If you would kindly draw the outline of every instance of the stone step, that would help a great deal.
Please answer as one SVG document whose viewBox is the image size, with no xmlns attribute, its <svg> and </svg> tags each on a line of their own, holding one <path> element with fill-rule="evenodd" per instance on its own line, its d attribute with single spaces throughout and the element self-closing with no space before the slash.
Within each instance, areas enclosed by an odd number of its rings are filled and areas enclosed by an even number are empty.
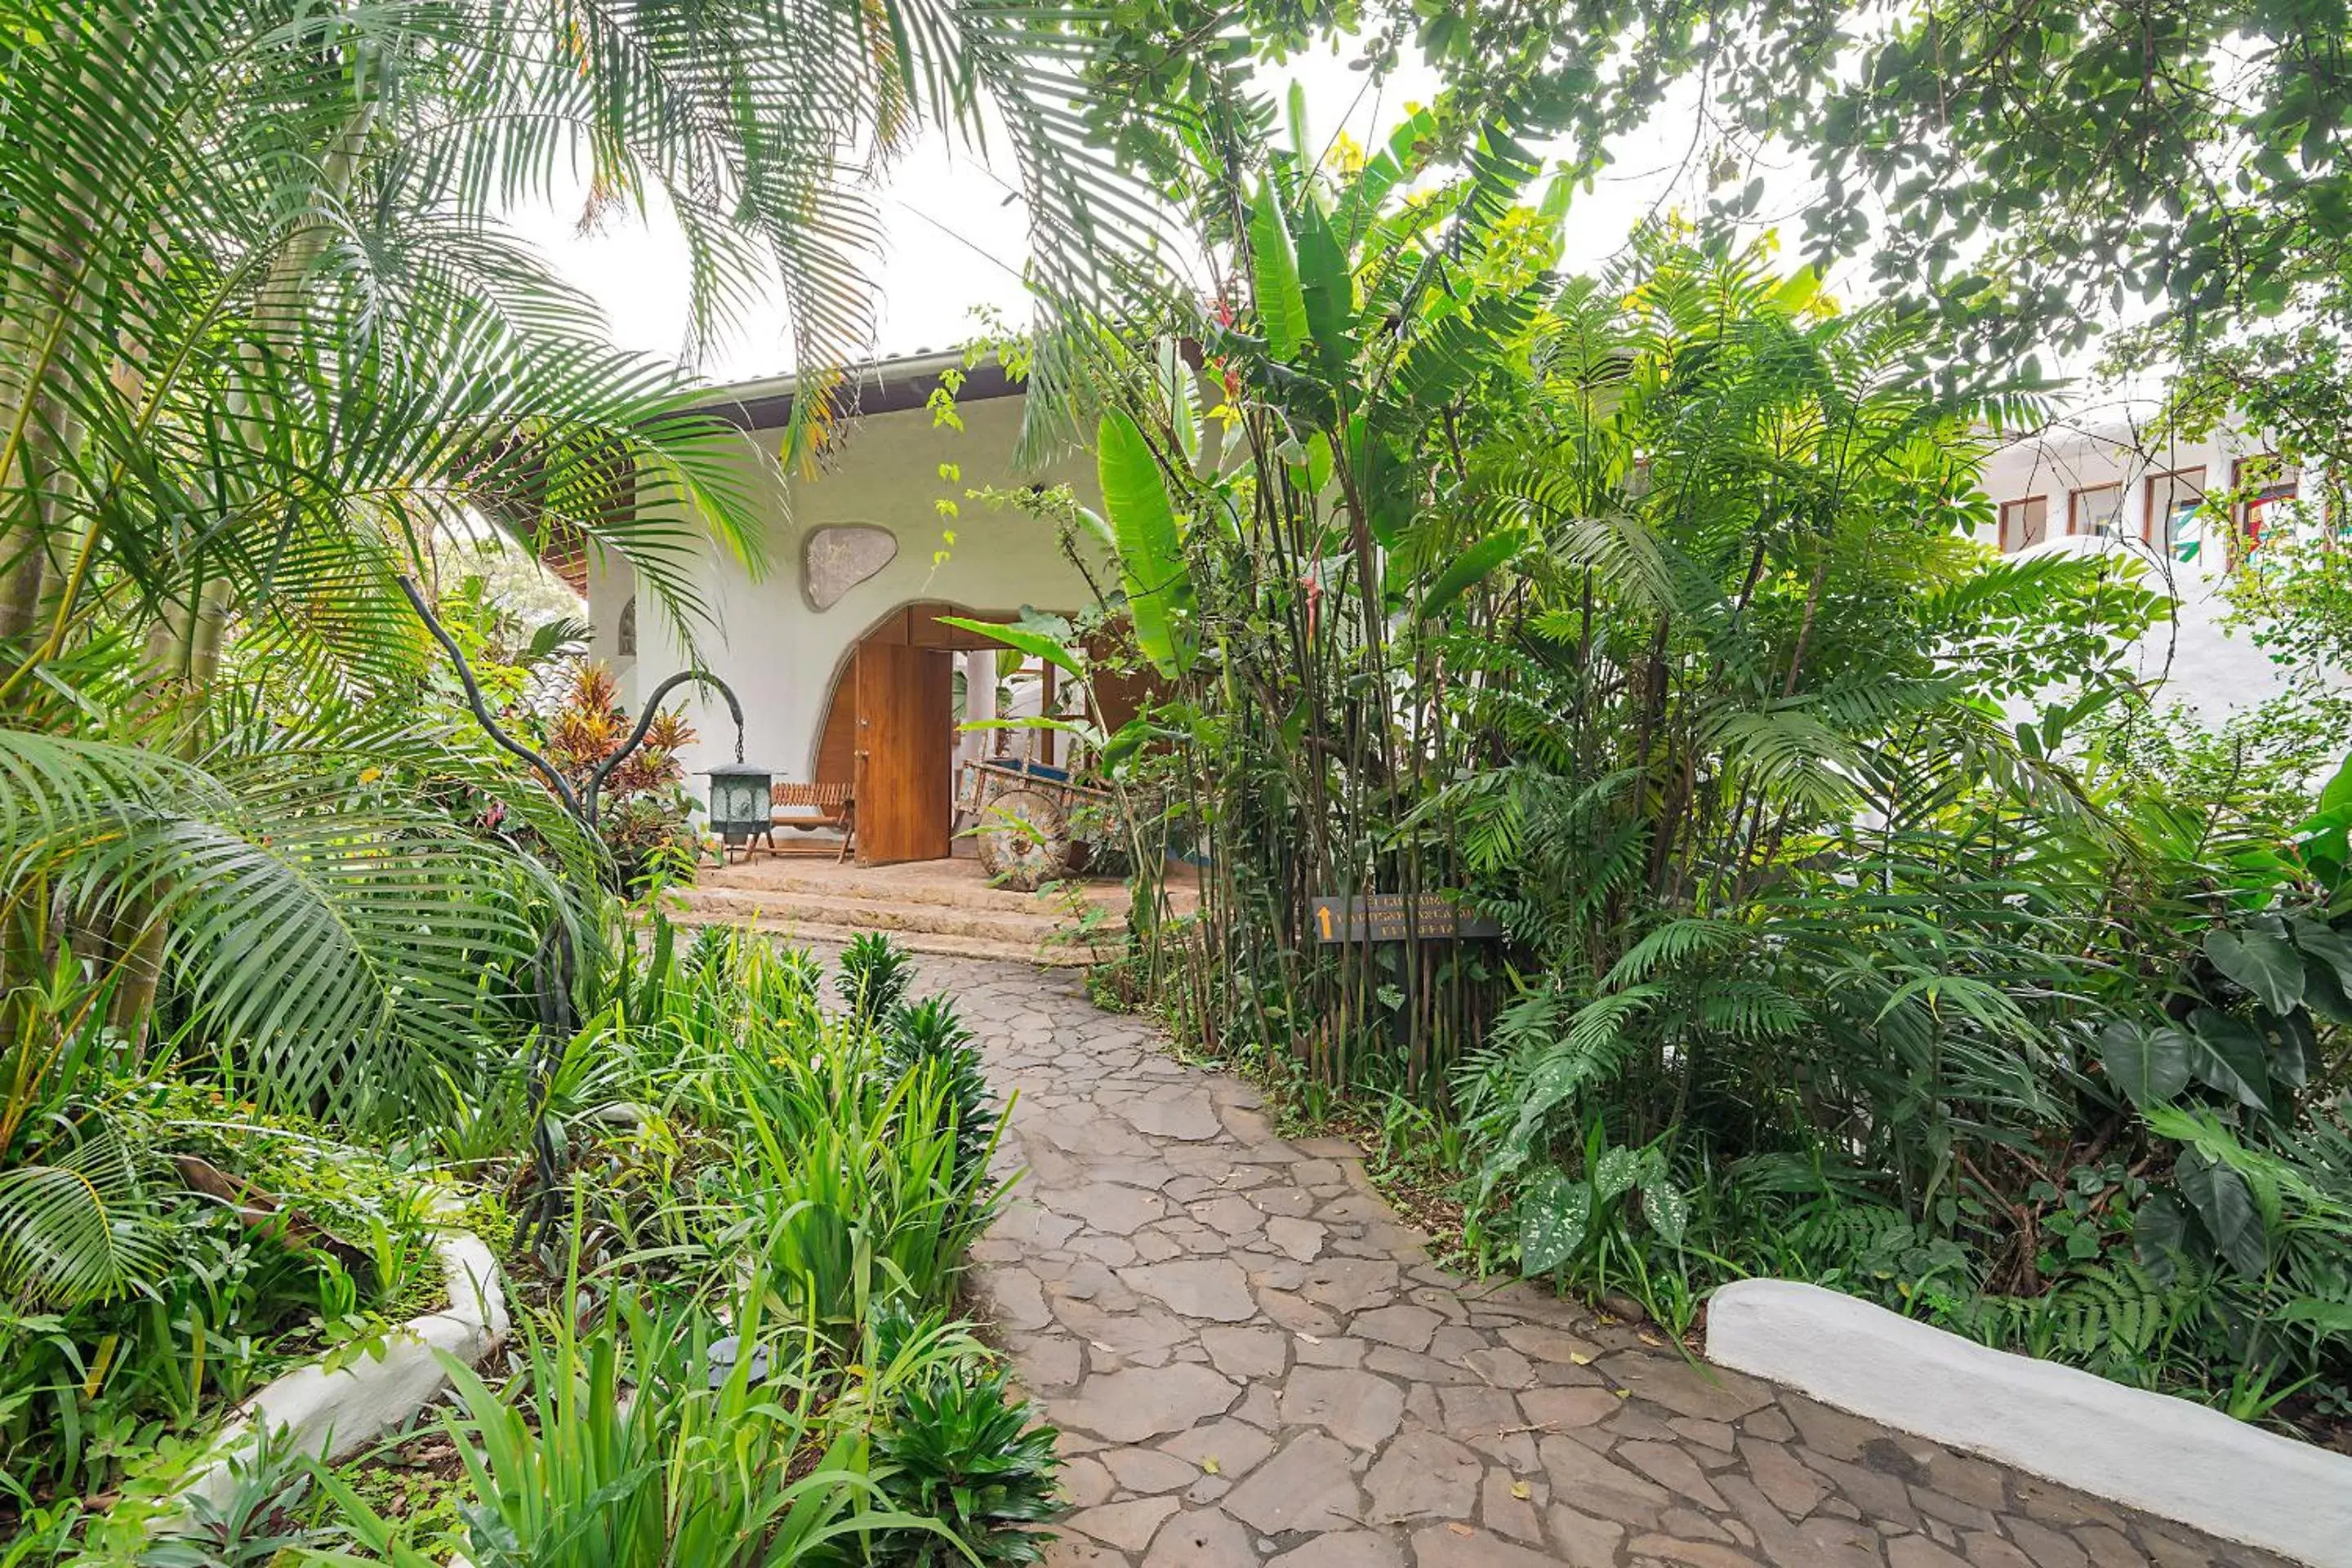
<svg viewBox="0 0 2352 1568">
<path fill-rule="evenodd" d="M 761 857 L 704 873 L 703 886 L 735 890 L 811 895 L 836 901 L 848 897 L 899 904 L 934 904 L 1013 912 L 1061 911 L 1055 897 L 990 886 L 975 863 L 953 861 L 961 874 L 941 875 L 941 862 L 913 862 L 899 866 L 860 868 L 842 866 L 820 858 Z M 1122 918 L 1132 899 L 1129 887 L 1117 879 L 1092 879 L 1082 884 L 1087 901 L 1102 907 L 1115 919 Z M 1177 913 L 1189 912 L 1198 899 L 1188 882 L 1171 889 Z"/>
<path fill-rule="evenodd" d="M 819 896 L 834 900 L 846 898 L 904 904 L 926 904 L 1018 912 L 1052 907 L 1036 894 L 990 886 L 975 863 L 955 863 L 966 875 L 940 876 L 937 862 L 915 862 L 903 866 L 856 868 L 785 858 L 760 858 L 705 874 L 704 882 L 731 890 Z M 1129 898 L 1123 884 L 1106 882 L 1087 889 L 1091 900 L 1123 910 Z"/>
<path fill-rule="evenodd" d="M 1032 899 L 1024 907 L 1002 908 L 881 899 L 846 894 L 837 889 L 821 893 L 736 887 L 699 887 L 682 895 L 689 907 L 704 910 L 719 921 L 753 920 L 824 924 L 896 932 L 937 934 L 1033 945 L 1076 923 L 1063 910 Z"/>
<path fill-rule="evenodd" d="M 835 921 L 729 915 L 690 904 L 672 916 L 680 926 L 724 925 L 732 928 L 744 927 L 801 944 L 840 946 L 879 929 L 909 952 L 1030 964 L 1045 967 L 1081 967 L 1116 958 L 1117 948 L 971 936 L 936 931 L 892 929 L 857 923 L 858 910 L 845 907 Z"/>
</svg>

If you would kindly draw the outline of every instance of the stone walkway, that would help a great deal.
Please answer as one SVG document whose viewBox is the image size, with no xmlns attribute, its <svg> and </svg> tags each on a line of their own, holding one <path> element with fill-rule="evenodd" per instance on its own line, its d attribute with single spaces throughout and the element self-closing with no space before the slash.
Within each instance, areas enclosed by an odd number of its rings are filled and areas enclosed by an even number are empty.
<svg viewBox="0 0 2352 1568">
<path fill-rule="evenodd" d="M 968 960 L 922 959 L 922 985 L 950 990 L 984 1046 L 999 1089 L 1020 1091 L 1003 1160 L 1030 1168 L 1007 1214 L 978 1250 L 980 1295 L 1026 1383 L 1061 1428 L 1072 1510 L 1048 1563 L 1059 1568 L 1503 1568 L 1687 1565 L 1691 1568 L 2108 1568 L 2277 1563 L 1852 1417 L 1740 1374 L 1693 1368 L 1673 1351 L 1520 1282 L 1471 1282 L 1440 1268 L 1371 1188 L 1351 1145 L 1276 1138 L 1252 1087 L 1178 1063 L 1146 1022 L 1097 1012 L 1074 978 Z"/>
</svg>

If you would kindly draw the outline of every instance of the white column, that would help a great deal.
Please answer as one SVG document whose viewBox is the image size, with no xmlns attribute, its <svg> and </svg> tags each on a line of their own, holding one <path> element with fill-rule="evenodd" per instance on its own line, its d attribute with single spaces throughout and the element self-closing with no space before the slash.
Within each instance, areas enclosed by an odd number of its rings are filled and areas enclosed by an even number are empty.
<svg viewBox="0 0 2352 1568">
<path fill-rule="evenodd" d="M 992 650 L 971 650 L 961 655 L 966 678 L 965 720 L 976 722 L 998 718 L 995 656 Z M 964 760 L 978 760 L 991 753 L 993 731 L 968 731 L 960 738 L 959 755 Z"/>
</svg>

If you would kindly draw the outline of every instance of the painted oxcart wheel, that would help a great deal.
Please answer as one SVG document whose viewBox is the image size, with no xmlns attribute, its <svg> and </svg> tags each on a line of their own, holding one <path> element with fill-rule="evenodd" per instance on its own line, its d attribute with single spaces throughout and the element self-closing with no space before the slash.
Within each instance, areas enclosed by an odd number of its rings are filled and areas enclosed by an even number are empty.
<svg viewBox="0 0 2352 1568">
<path fill-rule="evenodd" d="M 1071 863 L 1071 841 L 1066 812 L 1052 796 L 1036 790 L 1017 787 L 994 796 L 983 812 L 977 837 L 980 861 L 993 881 L 1016 890 L 1030 891 L 1062 876 Z"/>
</svg>

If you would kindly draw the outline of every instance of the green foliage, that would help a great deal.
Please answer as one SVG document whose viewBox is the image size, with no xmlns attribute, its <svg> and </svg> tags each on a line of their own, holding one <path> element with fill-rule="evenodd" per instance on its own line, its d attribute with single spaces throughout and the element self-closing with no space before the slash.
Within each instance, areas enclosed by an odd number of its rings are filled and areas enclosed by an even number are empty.
<svg viewBox="0 0 2352 1568">
<path fill-rule="evenodd" d="M 50 1142 L 35 1156 L 29 1152 L 0 1175 L 0 1294 L 20 1301 L 51 1300 L 69 1305 L 120 1297 L 154 1270 L 158 1244 L 145 1194 L 129 1150 L 110 1122 L 93 1115 L 79 1131 Z"/>
<path fill-rule="evenodd" d="M 880 1505 L 863 1434 L 840 1405 L 825 1402 L 808 1339 L 762 1312 L 755 1287 L 732 1323 L 734 1343 L 770 1346 L 771 1356 L 716 1360 L 717 1326 L 706 1314 L 656 1311 L 623 1296 L 583 1332 L 564 1315 L 522 1327 L 521 1370 L 511 1393 L 494 1390 L 469 1368 L 452 1364 L 460 1413 L 446 1419 L 466 1466 L 471 1494 L 462 1550 L 482 1568 L 706 1563 L 762 1568 L 827 1561 L 831 1542 L 873 1528 L 919 1527 L 920 1521 Z M 406 1565 L 428 1562 L 331 1471 L 320 1475 L 360 1540 L 385 1561 Z"/>
<path fill-rule="evenodd" d="M 815 1061 L 782 1063 L 744 1092 L 741 1132 L 752 1142 L 738 1181 L 744 1206 L 739 1232 L 721 1251 L 748 1250 L 767 1261 L 767 1273 L 797 1315 L 839 1343 L 854 1342 L 856 1329 L 874 1305 L 896 1297 L 926 1305 L 950 1301 L 970 1247 L 993 1217 L 998 1197 L 985 1173 L 985 1156 L 971 1171 L 960 1168 L 957 1117 L 945 1074 L 933 1063 L 896 1080 L 883 1071 L 873 1049 L 852 1047 Z"/>
<path fill-rule="evenodd" d="M 1097 434 L 1097 469 L 1106 508 L 1118 545 L 1127 605 L 1139 648 L 1163 676 L 1176 676 L 1191 664 L 1196 635 L 1192 626 L 1193 591 L 1177 522 L 1158 459 L 1131 418 L 1117 411 L 1106 415 Z"/>
<path fill-rule="evenodd" d="M 1670 1249 L 1682 1247 L 1689 1223 L 1690 1202 L 1668 1173 L 1664 1143 L 1654 1143 L 1638 1151 L 1607 1143 L 1605 1130 L 1596 1122 L 1586 1136 L 1582 1180 L 1573 1180 L 1556 1168 L 1541 1172 L 1523 1186 L 1517 1206 L 1517 1250 L 1522 1268 L 1530 1275 L 1553 1274 L 1575 1263 L 1600 1229 L 1626 1225 L 1631 1217 L 1625 1200 L 1637 1194 L 1641 1218 L 1655 1239 Z"/>
<path fill-rule="evenodd" d="M 121 1289 L 60 1307 L 13 1291 L 0 1309 L 0 1472 L 16 1504 L 106 1490 L 146 1471 L 169 1468 L 221 1411 L 299 1360 L 328 1351 L 360 1355 L 388 1321 L 433 1308 L 445 1286 L 427 1245 L 426 1187 L 375 1153 L 326 1138 L 315 1124 L 263 1116 L 212 1092 L 152 1079 L 114 1084 L 102 1116 L 83 1109 L 136 1184 L 138 1211 L 113 1222 L 127 1228 Z M 170 1159 L 194 1157 L 299 1217 L 288 1226 L 250 1223 L 216 1197 L 185 1186 Z M 9 1213 L 11 1227 L 35 1223 Z"/>
<path fill-rule="evenodd" d="M 937 1366 L 926 1376 L 909 1381 L 874 1440 L 874 1459 L 883 1495 L 906 1515 L 940 1521 L 953 1536 L 906 1530 L 879 1532 L 867 1548 L 866 1562 L 898 1568 L 939 1568 L 975 1561 L 988 1568 L 1012 1568 L 1040 1563 L 1053 1536 L 1030 1527 L 1052 1521 L 1064 1509 L 1057 1491 L 1056 1429 L 1037 1420 L 1031 1405 L 1015 1395 L 1005 1369 L 976 1359 Z"/>
<path fill-rule="evenodd" d="M 1061 19 L 1015 6 L 920 16 L 897 6 L 836 7 L 795 20 L 730 3 L 685 31 L 629 9 L 576 18 L 542 5 L 446 10 L 406 2 L 331 15 L 279 0 L 211 0 L 155 28 L 136 6 L 25 7 L 12 29 L 0 279 L 9 325 L 0 340 L 0 574 L 6 577 L 3 700 L 65 651 L 87 605 L 158 629 L 154 676 L 208 685 L 235 626 L 340 669 L 416 666 L 392 580 L 439 531 L 499 528 L 524 544 L 614 548 L 683 634 L 705 615 L 690 567 L 703 526 L 753 562 L 761 550 L 738 442 L 723 421 L 691 410 L 690 379 L 604 344 L 598 313 L 504 225 L 583 149 L 596 150 L 590 217 L 625 201 L 658 201 L 686 238 L 689 340 L 706 352 L 765 289 L 788 300 L 798 360 L 816 377 L 869 341 L 877 198 L 866 176 L 929 124 L 978 137 L 984 103 L 1023 178 L 1041 291 L 1067 309 L 1086 307 L 1148 248 L 1129 183 L 1068 111 L 1074 41 Z M 796 405 L 795 449 L 820 435 L 837 412 L 818 395 Z"/>
<path fill-rule="evenodd" d="M 410 733 L 346 734 L 347 752 L 289 746 L 289 736 L 259 752 L 223 754 L 205 769 L 139 749 L 0 731 L 0 871 L 9 890 L 0 918 L 23 921 L 52 896 L 70 900 L 78 918 L 65 942 L 94 963 L 120 962 L 121 931 L 158 927 L 163 973 L 188 1024 L 187 1049 L 208 1058 L 226 1079 L 279 1105 L 363 1121 L 436 1103 L 444 1087 L 436 1070 L 468 1067 L 479 1047 L 485 979 L 522 969 L 538 943 L 537 921 L 570 901 L 556 876 L 393 782 L 404 761 L 422 774 L 450 761 L 428 738 Z"/>
<path fill-rule="evenodd" d="M 1015 1526 L 1052 1515 L 1053 1444 L 1022 1438 L 1028 1416 L 951 1311 L 969 1247 L 996 1212 L 1002 1190 L 987 1172 L 998 1121 L 968 1035 L 943 997 L 897 1007 L 875 1027 L 819 1007 L 822 969 L 749 931 L 704 931 L 684 942 L 656 911 L 599 984 L 613 1000 L 583 1032 L 581 1052 L 598 1070 L 559 1074 L 560 1125 L 574 1172 L 573 1258 L 551 1294 L 575 1309 L 527 1317 L 520 1374 L 503 1388 L 466 1373 L 452 1432 L 467 1458 L 459 1545 L 475 1563 L 647 1564 L 680 1561 L 838 1563 L 890 1547 L 893 1561 L 968 1561 L 958 1533 L 986 1561 L 1024 1562 Z M 422 1545 L 373 1512 L 345 1479 L 330 1478 L 341 1510 L 369 1551 L 398 1563 Z M 878 971 L 843 965 L 845 997 Z M 868 948 L 873 963 L 905 957 L 886 944 Z"/>
<path fill-rule="evenodd" d="M 1564 112 L 1507 68 L 1491 91 L 1467 81 L 1377 158 L 1312 163 L 1280 148 L 1271 107 L 1212 79 L 1218 134 L 1155 144 L 1160 177 L 1223 268 L 1191 334 L 1221 411 L 1216 462 L 1195 460 L 1154 371 L 1118 381 L 1105 438 L 1176 520 L 1200 661 L 1160 664 L 1159 694 L 1113 777 L 1174 844 L 1206 852 L 1198 924 L 1139 929 L 1157 998 L 1183 1035 L 1315 1098 L 1348 1084 L 1417 1098 L 1456 1143 L 1473 1250 L 1587 1291 L 1628 1291 L 1678 1333 L 1715 1282 L 1752 1271 L 1822 1279 L 1987 1339 L 2282 1419 L 2305 1419 L 2352 1375 L 2341 1332 L 2347 990 L 2333 961 L 2345 823 L 2308 785 L 2339 759 L 2324 723 L 2275 715 L 2219 738 L 2158 718 L 2122 656 L 2166 607 L 2127 562 L 2082 555 L 1998 562 L 1970 540 L 1990 514 L 1976 477 L 1988 434 L 2042 420 L 2036 373 L 1971 357 L 1937 311 L 1839 303 L 1759 246 L 1658 226 L 1597 278 L 1555 277 L 1560 204 L 1534 195 L 1525 136 Z M 1499 921 L 1501 942 L 1325 941 L 1312 900 L 1361 891 L 1446 896 Z M 1942 69 L 1898 27 L 1882 47 L 1915 84 Z M 1554 88 L 1550 67 L 1591 40 L 1540 39 L 1517 63 Z M 1955 279 L 1939 293 L 1966 312 L 2003 296 Z M 1120 536 L 1123 566 L 1166 552 Z"/>
<path fill-rule="evenodd" d="M 888 1024 L 884 1050 L 884 1068 L 904 1081 L 924 1074 L 936 1080 L 940 1090 L 937 1107 L 950 1117 L 955 1145 L 955 1179 L 959 1186 L 969 1187 L 980 1180 L 997 1137 L 1000 1118 L 977 1044 L 957 1016 L 952 1002 L 942 993 L 898 1008 Z"/>
<path fill-rule="evenodd" d="M 913 979 L 913 959 L 881 931 L 861 933 L 845 946 L 835 988 L 856 1021 L 869 1027 L 881 1026 L 899 1007 Z"/>
<path fill-rule="evenodd" d="M 372 1177 L 433 1160 L 499 1191 L 530 1132 L 541 1172 L 618 1172 L 597 1218 L 598 1265 L 667 1283 L 774 1193 L 743 1126 L 742 1004 L 701 973 L 613 962 L 628 931 L 602 889 L 609 866 L 539 786 L 477 738 L 401 589 L 425 580 L 511 720 L 584 629 L 562 616 L 526 633 L 467 574 L 487 537 L 522 559 L 610 553 L 689 650 L 707 616 L 696 563 L 715 548 L 760 571 L 759 493 L 781 480 L 678 369 L 610 347 L 596 311 L 505 225 L 559 173 L 592 168 L 589 219 L 625 201 L 658 205 L 686 236 L 688 338 L 705 351 L 753 299 L 782 290 L 807 377 L 792 435 L 802 447 L 835 416 L 824 369 L 867 341 L 875 172 L 926 126 L 1002 129 L 1024 179 L 1041 293 L 1072 309 L 1142 253 L 1148 226 L 1096 205 L 1130 189 L 1067 110 L 1076 68 L 1067 18 L 984 7 L 917 16 L 887 1 L 793 16 L 721 1 L 686 27 L 643 11 L 392 4 L 329 12 L 277 0 L 135 5 L 12 6 L 0 115 L 0 1443 L 7 1489 L 61 1551 L 84 1527 L 68 1492 L 100 1494 L 298 1354 L 362 1355 L 428 1265 L 413 1205 L 366 1202 L 253 1152 L 293 1127 Z M 857 1082 L 834 1172 L 792 1178 L 882 1205 L 881 1279 L 932 1296 L 948 1289 L 988 1206 L 955 1150 L 986 1118 L 959 1054 L 892 1078 L 873 1034 L 898 997 L 877 986 L 848 1038 Z M 694 847 L 673 764 L 685 733 L 668 722 L 608 799 L 604 827 L 633 883 L 674 875 Z M 762 1052 L 828 1043 L 803 967 L 729 960 L 750 982 Z M 612 704 L 584 700 L 553 726 L 600 756 Z M 477 1193 L 475 1220 L 503 1241 L 513 1218 Z M 920 1126 L 902 1169 L 884 1133 Z M 673 1054 L 599 1055 L 615 1038 Z M 705 1157 L 727 1135 L 743 1168 Z"/>
<path fill-rule="evenodd" d="M 192 1500 L 184 1517 L 164 1523 L 154 1542 L 134 1555 L 134 1568 L 265 1568 L 338 1542 L 341 1533 L 329 1526 L 305 1522 L 311 1513 L 312 1475 L 307 1457 L 298 1454 L 294 1434 L 282 1428 L 230 1456 L 228 1496 L 218 1503 L 202 1496 Z"/>
</svg>

